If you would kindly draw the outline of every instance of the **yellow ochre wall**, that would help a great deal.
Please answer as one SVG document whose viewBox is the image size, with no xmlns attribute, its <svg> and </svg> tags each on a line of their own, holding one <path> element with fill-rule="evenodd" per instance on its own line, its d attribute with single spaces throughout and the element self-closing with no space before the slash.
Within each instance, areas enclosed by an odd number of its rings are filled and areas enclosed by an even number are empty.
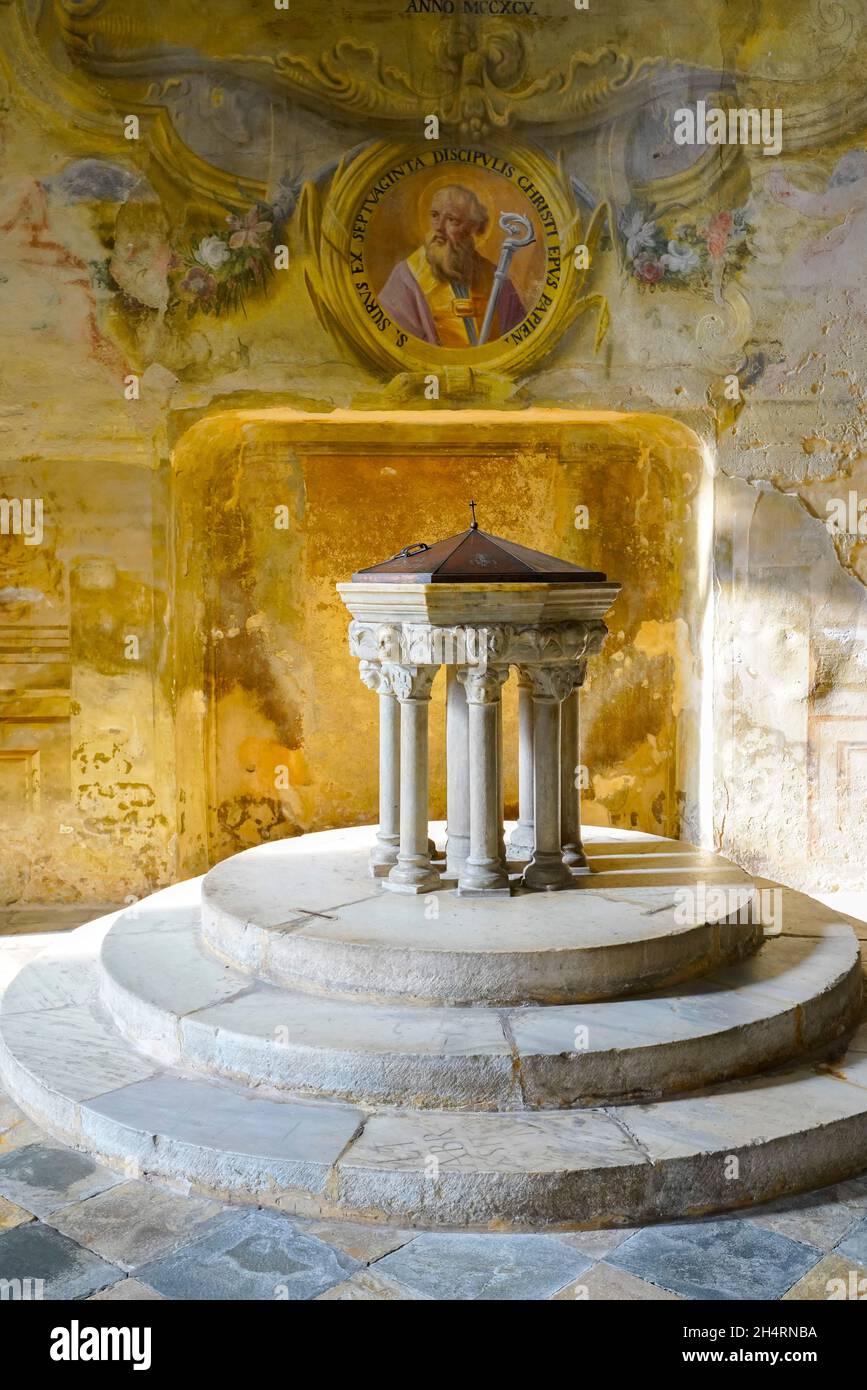
<svg viewBox="0 0 867 1390">
<path fill-rule="evenodd" d="M 865 5 L 624 0 L 583 10 L 539 0 L 522 16 L 381 0 L 318 7 L 124 0 L 7 0 L 0 4 L 0 499 L 41 501 L 42 536 L 0 528 L 0 903 L 121 903 L 259 840 L 376 818 L 375 700 L 358 680 L 334 583 L 409 544 L 462 530 L 473 496 L 483 527 L 604 571 L 623 584 L 605 651 L 592 662 L 585 695 L 586 819 L 713 842 L 750 869 L 811 890 L 867 887 L 867 595 L 867 418 L 867 126 Z M 358 173 L 380 150 L 474 150 L 530 171 L 558 209 L 564 270 L 558 302 L 508 358 L 497 349 L 391 361 L 375 331 L 358 328 L 346 217 Z M 678 146 L 672 138 L 673 111 L 697 100 L 783 111 L 782 149 Z M 442 813 L 442 692 L 432 711 L 434 813 Z M 439 142 L 423 143 L 429 113 L 441 119 Z M 825 523 L 842 502 L 851 520 L 841 531 Z M 573 250 L 587 241 L 590 268 L 573 268 Z M 507 742 L 513 759 L 513 692 L 507 692 Z"/>
</svg>

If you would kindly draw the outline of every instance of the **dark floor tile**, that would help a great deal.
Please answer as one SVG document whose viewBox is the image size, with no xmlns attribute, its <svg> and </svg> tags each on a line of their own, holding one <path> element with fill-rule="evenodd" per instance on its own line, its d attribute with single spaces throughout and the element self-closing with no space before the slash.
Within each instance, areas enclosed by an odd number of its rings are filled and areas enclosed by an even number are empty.
<svg viewBox="0 0 867 1390">
<path fill-rule="evenodd" d="M 747 1221 L 728 1220 L 646 1227 L 607 1256 L 608 1263 L 623 1268 L 648 1281 L 693 1299 L 777 1299 L 821 1259 L 819 1251 Z"/>
<path fill-rule="evenodd" d="M 239 1215 L 204 1238 L 192 1242 L 171 1255 L 137 1269 L 137 1278 L 168 1298 L 207 1300 L 306 1300 L 339 1283 L 361 1266 L 358 1261 L 300 1230 L 288 1217 L 272 1211 L 254 1210 Z"/>
<path fill-rule="evenodd" d="M 0 1235 L 0 1279 L 8 1281 L 30 1281 L 31 1294 L 37 1288 L 32 1281 L 43 1280 L 42 1296 L 47 1300 L 82 1299 L 97 1291 L 116 1283 L 123 1278 L 123 1272 L 53 1229 L 39 1222 L 31 1222 Z"/>
</svg>

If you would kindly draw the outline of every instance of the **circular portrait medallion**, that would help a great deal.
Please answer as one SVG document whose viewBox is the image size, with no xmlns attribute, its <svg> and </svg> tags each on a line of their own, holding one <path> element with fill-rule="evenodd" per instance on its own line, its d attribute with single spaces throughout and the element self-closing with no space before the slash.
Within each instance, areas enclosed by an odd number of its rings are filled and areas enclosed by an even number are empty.
<svg viewBox="0 0 867 1390">
<path fill-rule="evenodd" d="M 472 364 L 488 370 L 518 372 L 549 349 L 574 317 L 591 301 L 580 298 L 586 270 L 575 250 L 587 246 L 587 261 L 600 224 L 595 214 L 586 233 L 570 189 L 550 159 L 530 147 L 510 150 L 433 143 L 421 148 L 379 144 L 365 150 L 336 175 L 323 211 L 318 278 L 312 288 L 364 356 L 394 370 L 416 370 L 439 364 Z"/>
</svg>

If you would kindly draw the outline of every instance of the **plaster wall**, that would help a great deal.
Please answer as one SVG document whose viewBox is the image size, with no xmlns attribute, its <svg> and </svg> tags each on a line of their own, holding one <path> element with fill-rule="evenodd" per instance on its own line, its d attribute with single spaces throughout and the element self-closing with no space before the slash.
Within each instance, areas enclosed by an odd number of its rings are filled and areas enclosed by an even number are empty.
<svg viewBox="0 0 867 1390">
<path fill-rule="evenodd" d="M 588 818 L 708 839 L 751 869 L 809 889 L 865 888 L 867 545 L 857 509 L 867 497 L 865 292 L 867 179 L 864 4 L 683 5 L 632 0 L 579 13 L 539 11 L 512 25 L 368 6 L 362 40 L 355 6 L 271 14 L 231 0 L 200 6 L 13 2 L 0 5 L 0 497 L 43 500 L 44 539 L 0 534 L 0 770 L 4 901 L 113 901 L 143 893 L 256 839 L 371 816 L 373 709 L 348 660 L 331 582 L 414 539 L 459 529 L 470 490 L 491 528 L 606 570 L 625 586 L 587 695 Z M 526 372 L 443 371 L 440 399 L 427 402 L 413 373 L 388 375 L 352 350 L 316 292 L 317 250 L 329 239 L 329 191 L 356 151 L 379 139 L 415 139 L 432 101 L 450 142 L 532 147 L 558 171 L 588 226 L 594 208 L 606 211 L 582 293 L 594 299 Z M 727 98 L 784 111 L 782 152 L 674 144 L 671 113 L 684 102 Z M 287 268 L 214 293 L 202 241 L 237 233 L 287 246 Z M 852 496 L 855 526 L 829 531 L 829 507 Z M 565 79 L 528 97 L 534 79 L 554 71 Z M 574 529 L 575 504 L 588 505 L 590 529 Z M 273 767 L 289 767 L 288 785 L 275 797 Z M 274 506 L 289 508 L 289 529 L 274 530 Z M 131 111 L 141 120 L 137 140 L 123 126 Z M 290 413 L 323 421 L 294 429 Z"/>
</svg>

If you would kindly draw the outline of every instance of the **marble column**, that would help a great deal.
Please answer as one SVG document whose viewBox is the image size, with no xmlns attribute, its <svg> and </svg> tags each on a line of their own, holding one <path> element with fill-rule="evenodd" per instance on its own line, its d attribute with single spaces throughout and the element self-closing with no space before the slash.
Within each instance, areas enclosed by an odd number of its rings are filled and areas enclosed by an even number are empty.
<svg viewBox="0 0 867 1390">
<path fill-rule="evenodd" d="M 532 683 L 522 671 L 518 680 L 518 821 L 509 838 L 509 848 L 512 859 L 529 860 L 534 848 L 533 803 L 533 706 Z"/>
<path fill-rule="evenodd" d="M 470 848 L 462 870 L 457 889 L 459 896 L 510 894 L 509 880 L 500 854 L 499 843 L 502 809 L 499 802 L 498 729 L 497 707 L 500 701 L 501 687 L 508 674 L 508 668 L 488 667 L 484 669 L 468 667 L 458 671 L 458 680 L 465 688 L 468 706 L 469 758 Z"/>
<path fill-rule="evenodd" d="M 378 693 L 379 701 L 379 823 L 375 844 L 369 853 L 369 872 L 375 877 L 384 877 L 397 862 L 399 845 L 400 729 L 400 708 L 392 688 L 390 668 L 378 662 L 363 659 L 360 663 L 361 679 L 368 688 Z"/>
<path fill-rule="evenodd" d="M 562 702 L 571 693 L 574 677 L 573 669 L 551 665 L 523 668 L 532 683 L 534 718 L 534 822 L 535 840 L 532 860 L 524 870 L 522 881 L 526 887 L 539 890 L 557 890 L 572 885 L 572 876 L 562 857 L 560 826 L 561 763 L 560 746 L 560 715 Z"/>
<path fill-rule="evenodd" d="M 428 836 L 429 773 L 428 768 L 428 721 L 431 687 L 438 668 L 434 666 L 412 666 L 400 664 L 391 667 L 393 687 L 400 706 L 400 841 L 397 861 L 383 881 L 383 888 L 390 891 L 414 894 L 426 893 L 440 887 L 440 876 L 431 864 Z"/>
<path fill-rule="evenodd" d="M 579 774 L 580 756 L 580 679 L 572 692 L 563 702 L 561 709 L 561 845 L 564 862 L 572 869 L 588 869 L 588 863 L 581 839 Z"/>
<path fill-rule="evenodd" d="M 447 788 L 447 839 L 446 843 L 447 875 L 458 877 L 469 852 L 470 838 L 469 761 L 468 709 L 465 687 L 457 678 L 457 666 L 447 666 L 446 726 Z"/>
</svg>

